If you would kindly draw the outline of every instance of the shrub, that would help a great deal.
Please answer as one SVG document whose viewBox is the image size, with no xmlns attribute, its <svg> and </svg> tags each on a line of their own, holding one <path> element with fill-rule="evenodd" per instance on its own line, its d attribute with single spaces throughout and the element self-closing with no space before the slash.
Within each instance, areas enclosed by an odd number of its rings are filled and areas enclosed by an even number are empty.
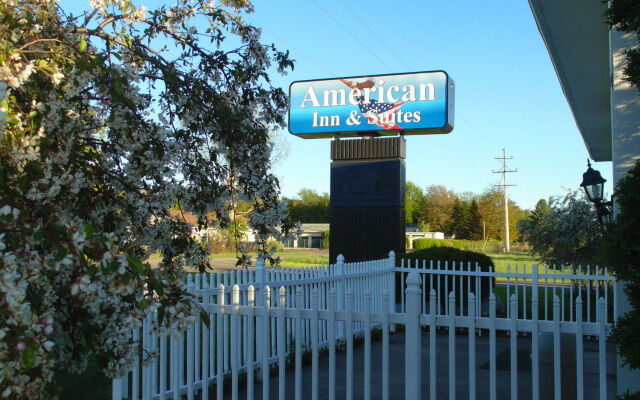
<svg viewBox="0 0 640 400">
<path fill-rule="evenodd" d="M 330 238 L 330 231 L 328 230 L 326 230 L 322 232 L 322 239 L 321 248 L 323 249 L 327 249 L 329 248 Z"/>
<path fill-rule="evenodd" d="M 418 239 L 414 241 L 414 250 L 426 249 L 434 247 L 449 247 L 462 250 L 480 252 L 484 249 L 485 252 L 499 252 L 502 248 L 502 244 L 497 240 L 488 240 L 486 244 L 481 240 L 468 240 L 446 239 Z"/>
<path fill-rule="evenodd" d="M 435 262 L 440 261 L 441 269 L 444 269 L 445 262 L 448 262 L 448 268 L 452 269 L 454 261 L 457 271 L 463 264 L 465 271 L 469 263 L 474 271 L 476 263 L 481 271 L 489 271 L 494 262 L 485 254 L 462 250 L 451 247 L 440 246 L 417 250 L 411 253 L 402 255 L 396 259 L 397 265 L 399 267 L 404 259 L 404 265 L 414 265 L 416 259 L 421 266 L 424 259 L 427 263 L 433 260 L 435 268 Z M 437 284 L 434 278 L 434 287 L 440 298 L 441 307 L 444 307 L 445 302 L 449 293 L 445 293 L 445 288 L 452 289 L 454 284 L 452 275 L 445 279 L 440 278 L 440 287 L 436 287 Z M 458 305 L 462 298 L 465 305 L 468 294 L 467 289 L 467 278 L 464 278 L 462 288 L 460 288 L 460 281 L 459 277 L 455 277 L 456 299 Z M 487 278 L 481 280 L 481 293 L 482 299 L 487 299 L 489 295 L 490 282 Z M 400 278 L 396 277 L 396 294 L 400 294 Z M 471 278 L 470 285 L 473 293 L 476 283 L 475 278 Z M 429 281 L 427 278 L 427 286 Z"/>
<path fill-rule="evenodd" d="M 284 246 L 283 243 L 273 238 L 268 238 L 265 245 L 272 253 L 280 252 L 284 252 L 283 251 Z M 259 246 L 254 242 L 252 242 L 248 244 L 248 251 L 251 252 L 256 252 L 259 250 L 260 246 Z"/>
<path fill-rule="evenodd" d="M 414 251 L 424 249 L 435 247 L 441 247 L 448 246 L 450 241 L 445 239 L 429 239 L 425 238 L 423 239 L 416 239 L 413 243 Z"/>
<path fill-rule="evenodd" d="M 640 369 L 640 315 L 640 245 L 640 232 L 638 228 L 640 221 L 640 161 L 637 161 L 634 167 L 618 181 L 615 191 L 614 200 L 618 208 L 619 212 L 614 221 L 607 225 L 600 245 L 599 256 L 604 265 L 608 265 L 618 281 L 625 282 L 624 289 L 630 308 L 617 319 L 611 333 L 611 338 L 616 345 L 623 362 L 628 368 L 636 370 Z M 625 399 L 640 399 L 640 391 L 631 394 L 627 394 Z"/>
<path fill-rule="evenodd" d="M 208 233 L 208 238 L 209 250 L 210 254 L 215 254 L 233 252 L 235 249 L 235 244 L 231 237 L 222 231 L 213 231 Z"/>
</svg>

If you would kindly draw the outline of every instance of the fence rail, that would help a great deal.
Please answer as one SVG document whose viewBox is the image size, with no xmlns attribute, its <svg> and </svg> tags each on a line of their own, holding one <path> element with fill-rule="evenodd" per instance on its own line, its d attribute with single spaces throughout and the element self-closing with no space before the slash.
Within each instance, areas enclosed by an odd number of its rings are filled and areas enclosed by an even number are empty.
<svg viewBox="0 0 640 400">
<path fill-rule="evenodd" d="M 488 293 L 495 292 L 499 294 L 498 301 L 504 304 L 503 312 L 509 317 L 510 309 L 507 305 L 512 294 L 516 295 L 519 300 L 520 314 L 523 319 L 532 319 L 531 300 L 533 293 L 537 293 L 541 301 L 539 309 L 541 320 L 552 320 L 553 295 L 560 298 L 561 312 L 560 321 L 576 321 L 575 306 L 575 299 L 580 296 L 583 300 L 583 321 L 588 322 L 596 321 L 597 300 L 601 297 L 605 299 L 605 319 L 611 324 L 618 314 L 617 303 L 614 295 L 617 285 L 615 278 L 608 274 L 608 269 L 597 266 L 560 267 L 545 265 L 515 266 L 507 265 L 507 272 L 498 272 L 491 266 L 482 271 L 477 264 L 433 261 L 416 261 L 405 264 L 404 258 L 397 270 L 400 287 L 404 287 L 407 274 L 413 270 L 420 274 L 422 287 L 427 287 L 436 290 L 436 314 L 449 314 L 448 294 L 450 290 L 476 294 L 478 300 L 475 305 L 477 315 L 488 315 Z M 458 296 L 457 307 L 459 315 L 463 315 L 467 306 L 462 300 L 467 296 Z M 424 290 L 421 297 L 422 310 L 426 313 L 429 294 Z M 402 311 L 405 307 L 405 296 L 403 293 L 399 303 Z"/>
<path fill-rule="evenodd" d="M 421 355 L 422 339 L 428 337 L 429 371 L 429 398 L 435 399 L 438 372 L 436 337 L 446 331 L 448 344 L 448 398 L 455 398 L 460 372 L 456 367 L 456 344 L 466 337 L 469 367 L 467 379 L 469 397 L 496 399 L 497 377 L 497 337 L 502 332 L 509 337 L 510 381 L 511 399 L 518 396 L 518 338 L 525 333 L 531 342 L 531 395 L 532 399 L 547 398 L 540 390 L 541 337 L 552 337 L 553 367 L 553 394 L 558 400 L 566 389 L 561 384 L 563 372 L 560 362 L 561 337 L 574 337 L 577 370 L 574 385 L 578 400 L 584 398 L 585 380 L 590 378 L 584 369 L 583 348 L 585 335 L 596 339 L 598 346 L 598 398 L 606 400 L 606 336 L 610 327 L 607 321 L 607 286 L 616 284 L 605 274 L 538 274 L 536 265 L 530 273 L 482 271 L 477 268 L 443 267 L 410 266 L 396 268 L 392 253 L 389 259 L 365 263 L 344 263 L 342 259 L 335 265 L 293 270 L 259 268 L 239 274 L 201 276 L 193 278 L 189 286 L 210 318 L 209 328 L 199 320 L 185 332 L 160 337 L 150 329 L 156 315 L 149 314 L 141 329 L 133 331 L 133 337 L 145 350 L 159 355 L 145 363 L 137 363 L 129 374 L 113 381 L 113 398 L 150 399 L 208 399 L 210 394 L 220 400 L 229 395 L 236 400 L 241 387 L 252 400 L 257 390 L 253 377 L 261 377 L 262 399 L 269 399 L 270 371 L 277 368 L 278 398 L 285 399 L 286 367 L 294 369 L 294 399 L 319 399 L 319 352 L 324 348 L 328 354 L 327 398 L 336 399 L 336 349 L 342 342 L 346 352 L 346 364 L 339 369 L 346 377 L 346 398 L 351 399 L 357 390 L 366 400 L 373 396 L 388 399 L 390 391 L 389 340 L 394 325 L 404 325 L 405 369 L 405 399 L 420 399 L 422 392 Z M 489 337 L 489 386 L 477 385 L 477 336 L 480 332 Z M 361 335 L 364 342 L 363 380 L 362 387 L 354 388 L 354 337 Z M 550 319 L 541 309 L 548 304 L 539 298 L 548 286 L 539 286 L 542 279 L 554 281 Z M 307 351 L 311 356 L 311 386 L 302 386 L 302 356 Z M 371 332 L 374 327 L 381 330 L 381 359 L 373 362 Z M 508 297 L 507 311 L 501 316 L 495 291 L 504 288 Z M 586 312 L 590 290 L 597 301 L 593 320 Z M 565 318 L 563 299 L 565 289 L 577 297 L 566 304 L 571 317 Z M 401 281 L 400 308 L 396 310 L 395 281 Z M 571 282 L 575 282 L 581 290 L 571 291 Z M 373 372 L 380 374 L 380 380 L 372 381 Z M 507 278 L 504 284 L 495 282 L 499 277 Z M 240 376 L 247 377 L 241 386 Z"/>
</svg>

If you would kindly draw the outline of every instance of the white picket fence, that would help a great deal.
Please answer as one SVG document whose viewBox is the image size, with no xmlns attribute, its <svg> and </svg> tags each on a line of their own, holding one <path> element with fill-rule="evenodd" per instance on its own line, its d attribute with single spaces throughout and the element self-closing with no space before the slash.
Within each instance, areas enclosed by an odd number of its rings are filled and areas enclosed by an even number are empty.
<svg viewBox="0 0 640 400">
<path fill-rule="evenodd" d="M 562 399 L 560 352 L 562 334 L 576 337 L 576 393 L 578 399 L 584 399 L 583 337 L 589 336 L 598 340 L 599 399 L 606 399 L 606 347 L 608 299 L 615 281 L 605 273 L 581 274 L 579 270 L 562 274 L 547 268 L 541 274 L 535 265 L 530 272 L 516 270 L 502 273 L 446 263 L 420 263 L 396 268 L 393 252 L 389 259 L 363 263 L 345 264 L 342 259 L 335 265 L 300 269 L 264 269 L 264 265 L 238 274 L 213 274 L 196 278 L 189 286 L 210 316 L 210 329 L 199 321 L 186 332 L 168 337 L 155 335 L 148 329 L 155 316 L 150 313 L 142 329 L 134 332 L 133 337 L 146 350 L 160 355 L 144 363 L 137 363 L 129 374 L 113 381 L 113 398 L 150 399 L 209 399 L 209 386 L 214 384 L 216 399 L 238 398 L 240 376 L 246 377 L 243 386 L 249 400 L 256 395 L 254 377 L 262 378 L 259 383 L 263 399 L 269 399 L 269 375 L 272 368 L 278 368 L 278 399 L 285 399 L 285 373 L 289 357 L 295 371 L 295 399 L 318 399 L 320 384 L 318 380 L 319 350 L 328 350 L 328 398 L 336 399 L 336 349 L 342 342 L 346 347 L 346 365 L 339 370 L 346 375 L 346 398 L 352 400 L 355 390 L 369 400 L 375 387 L 377 398 L 389 399 L 389 336 L 396 324 L 405 327 L 405 399 L 420 399 L 423 383 L 429 386 L 430 399 L 436 399 L 436 357 L 448 356 L 448 398 L 456 399 L 456 341 L 460 339 L 460 328 L 466 329 L 469 362 L 468 381 L 469 398 L 496 398 L 496 336 L 503 332 L 509 335 L 511 399 L 518 396 L 517 339 L 525 334 L 531 339 L 531 398 L 539 400 L 540 362 L 539 333 L 553 335 L 554 398 Z M 489 393 L 482 392 L 476 384 L 476 337 L 479 333 L 489 337 Z M 382 330 L 382 358 L 373 365 L 382 372 L 381 382 L 372 385 L 371 330 L 374 326 Z M 354 338 L 357 334 L 364 336 L 363 388 L 354 388 Z M 423 327 L 427 328 L 429 344 L 429 380 L 422 378 L 420 352 Z M 311 352 L 311 387 L 302 387 L 302 353 Z M 494 290 L 504 290 L 510 300 L 505 315 L 499 315 Z M 436 354 L 436 336 L 448 329 L 448 351 L 446 355 Z M 395 284 L 397 278 L 401 285 L 399 311 L 396 307 Z M 589 311 L 592 297 L 595 305 L 593 318 Z M 547 304 L 547 289 L 552 296 L 551 304 Z M 541 302 L 538 294 L 543 292 L 545 299 Z M 547 305 L 552 309 L 548 318 Z M 568 299 L 565 313 L 565 293 Z"/>
<path fill-rule="evenodd" d="M 405 263 L 404 258 L 396 271 L 400 276 L 400 287 L 405 287 L 405 280 L 408 273 L 413 270 L 419 273 L 422 287 L 436 290 L 436 313 L 449 315 L 448 295 L 450 291 L 475 294 L 478 300 L 475 305 L 477 316 L 488 315 L 488 295 L 495 290 L 502 291 L 506 300 L 515 294 L 521 307 L 519 319 L 532 319 L 532 311 L 529 305 L 534 292 L 541 298 L 539 305 L 541 313 L 538 317 L 543 320 L 553 320 L 552 309 L 553 296 L 559 296 L 561 309 L 560 321 L 576 321 L 575 306 L 575 298 L 581 297 L 585 314 L 583 322 L 593 322 L 596 318 L 597 301 L 602 297 L 605 301 L 605 319 L 611 323 L 617 314 L 617 305 L 614 294 L 618 284 L 614 277 L 609 275 L 606 267 L 579 266 L 575 267 L 540 265 L 507 267 L 507 272 L 496 272 L 491 265 L 487 271 L 482 271 L 477 264 L 419 260 L 410 260 Z M 428 313 L 428 291 L 423 290 L 421 297 L 421 313 Z M 467 297 L 456 295 L 457 315 L 465 315 L 466 305 L 459 299 Z M 400 302 L 401 311 L 405 310 L 405 296 L 403 293 Z M 506 317 L 510 318 L 510 307 L 505 307 Z"/>
</svg>

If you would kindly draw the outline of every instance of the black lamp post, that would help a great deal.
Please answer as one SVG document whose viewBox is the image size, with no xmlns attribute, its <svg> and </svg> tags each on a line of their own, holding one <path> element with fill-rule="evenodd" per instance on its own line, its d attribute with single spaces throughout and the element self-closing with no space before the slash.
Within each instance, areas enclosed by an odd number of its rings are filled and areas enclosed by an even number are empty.
<svg viewBox="0 0 640 400">
<path fill-rule="evenodd" d="M 596 207 L 598 219 L 601 224 L 609 223 L 612 213 L 612 201 L 603 201 L 604 185 L 606 181 L 601 175 L 599 171 L 592 169 L 588 158 L 588 169 L 583 175 L 583 180 L 580 186 L 583 187 L 588 198 Z"/>
</svg>

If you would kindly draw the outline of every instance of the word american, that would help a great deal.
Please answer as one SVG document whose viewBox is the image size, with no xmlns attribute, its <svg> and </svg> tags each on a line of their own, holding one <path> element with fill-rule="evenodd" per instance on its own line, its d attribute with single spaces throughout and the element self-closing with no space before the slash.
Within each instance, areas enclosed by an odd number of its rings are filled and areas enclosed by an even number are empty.
<svg viewBox="0 0 640 400">
<path fill-rule="evenodd" d="M 322 104 L 318 101 L 318 97 L 312 85 L 310 85 L 299 108 L 306 108 L 308 102 L 311 108 L 318 107 L 346 106 L 348 101 L 350 105 L 359 105 L 362 101 L 366 104 L 371 103 L 373 93 L 377 94 L 376 101 L 380 103 L 389 102 L 394 103 L 400 101 L 404 102 L 427 101 L 435 101 L 435 88 L 433 83 L 422 83 L 418 85 L 408 84 L 403 86 L 393 85 L 385 89 L 384 84 L 385 83 L 382 79 L 377 82 L 379 86 L 375 87 L 361 89 L 357 88 L 352 88 L 348 92 L 344 89 L 338 89 L 324 90 L 322 94 L 324 98 Z"/>
</svg>

